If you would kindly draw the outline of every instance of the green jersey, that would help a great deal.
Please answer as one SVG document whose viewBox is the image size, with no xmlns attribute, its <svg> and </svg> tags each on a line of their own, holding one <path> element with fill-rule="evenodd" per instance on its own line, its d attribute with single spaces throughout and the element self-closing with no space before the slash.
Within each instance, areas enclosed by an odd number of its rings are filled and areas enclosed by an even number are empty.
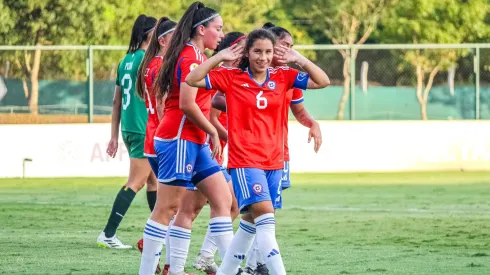
<svg viewBox="0 0 490 275">
<path fill-rule="evenodd" d="M 144 50 L 138 50 L 134 53 L 128 53 L 120 63 L 117 72 L 116 85 L 120 86 L 122 97 L 121 124 L 121 131 L 126 132 L 130 132 L 142 134 L 146 134 L 146 127 L 148 116 L 145 101 L 140 98 L 137 93 L 136 88 L 137 75 L 139 67 L 143 59 L 145 52 Z"/>
</svg>

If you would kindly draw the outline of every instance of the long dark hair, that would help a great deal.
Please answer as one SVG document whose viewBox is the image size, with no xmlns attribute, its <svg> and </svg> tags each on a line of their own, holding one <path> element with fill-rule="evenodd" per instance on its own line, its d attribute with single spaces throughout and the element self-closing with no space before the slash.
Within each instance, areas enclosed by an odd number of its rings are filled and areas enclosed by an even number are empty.
<svg viewBox="0 0 490 275">
<path fill-rule="evenodd" d="M 270 22 L 268 22 L 263 25 L 263 28 L 268 30 L 272 32 L 277 37 L 275 38 L 281 39 L 286 35 L 292 36 L 291 35 L 291 34 L 287 29 L 277 26 Z"/>
<path fill-rule="evenodd" d="M 142 62 L 138 70 L 137 84 L 137 92 L 140 98 L 144 99 L 145 94 L 145 85 L 144 78 L 145 72 L 149 64 L 153 58 L 157 55 L 160 50 L 159 38 L 163 35 L 167 36 L 166 35 L 170 34 L 172 29 L 176 27 L 176 22 L 172 21 L 167 17 L 162 17 L 156 24 L 156 29 L 150 39 L 149 45 L 146 51 Z"/>
<path fill-rule="evenodd" d="M 229 32 L 231 33 L 227 33 L 221 41 L 217 48 L 215 50 L 213 54 L 213 56 L 217 54 L 218 52 L 231 46 L 235 43 L 239 41 L 236 40 L 244 36 L 244 34 L 240 32 Z"/>
<path fill-rule="evenodd" d="M 247 40 L 244 51 L 244 53 L 248 53 L 248 52 L 255 42 L 256 40 L 263 39 L 267 39 L 271 41 L 274 46 L 275 44 L 275 37 L 273 33 L 266 29 L 258 29 L 253 31 L 248 35 Z M 244 54 L 238 66 L 239 69 L 244 70 L 248 67 L 249 67 L 249 58 L 246 56 Z"/>
<path fill-rule="evenodd" d="M 143 42 L 147 40 L 149 34 L 154 27 L 157 20 L 153 17 L 149 17 L 143 14 L 137 17 L 133 26 L 132 31 L 131 37 L 127 53 L 133 53 L 137 51 L 140 47 Z"/>
<path fill-rule="evenodd" d="M 167 94 L 174 84 L 174 71 L 181 53 L 185 47 L 187 42 L 197 34 L 197 28 L 201 25 L 207 27 L 211 20 L 205 21 L 213 16 L 217 16 L 217 12 L 213 9 L 206 7 L 202 2 L 195 2 L 188 7 L 188 8 L 178 23 L 174 32 L 172 40 L 164 56 L 162 66 L 160 70 L 155 84 L 157 88 L 157 96 L 163 98 L 165 94 Z"/>
</svg>

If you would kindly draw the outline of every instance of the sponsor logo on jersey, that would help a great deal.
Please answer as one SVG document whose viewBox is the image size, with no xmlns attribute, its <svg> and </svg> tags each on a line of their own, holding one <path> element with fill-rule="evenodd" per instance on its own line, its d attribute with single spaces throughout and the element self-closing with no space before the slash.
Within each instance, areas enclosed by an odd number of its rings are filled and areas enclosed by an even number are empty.
<svg viewBox="0 0 490 275">
<path fill-rule="evenodd" d="M 275 90 L 276 86 L 276 83 L 275 82 L 271 80 L 271 81 L 268 82 L 267 87 L 271 90 Z"/>
<path fill-rule="evenodd" d="M 257 194 L 257 195 L 262 193 L 263 192 L 263 188 L 262 184 L 258 183 L 254 183 L 256 184 L 253 184 L 252 189 L 255 194 Z"/>
<path fill-rule="evenodd" d="M 248 87 L 250 86 L 246 83 L 240 85 L 243 87 Z"/>
</svg>

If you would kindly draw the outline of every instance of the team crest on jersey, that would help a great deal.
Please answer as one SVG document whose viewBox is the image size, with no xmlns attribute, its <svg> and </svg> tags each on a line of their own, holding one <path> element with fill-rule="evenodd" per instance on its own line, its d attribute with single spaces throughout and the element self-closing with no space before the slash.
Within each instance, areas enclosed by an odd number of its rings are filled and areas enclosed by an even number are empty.
<svg viewBox="0 0 490 275">
<path fill-rule="evenodd" d="M 307 73 L 303 72 L 299 72 L 297 76 L 297 79 L 298 81 L 302 81 L 307 77 Z"/>
<path fill-rule="evenodd" d="M 262 193 L 263 191 L 263 186 L 259 183 L 255 183 L 254 185 L 253 183 L 252 189 L 254 193 L 258 195 Z"/>
<path fill-rule="evenodd" d="M 271 82 L 270 80 L 267 84 L 267 87 L 271 90 L 275 90 L 276 86 L 276 83 L 275 82 L 271 80 Z"/>
<path fill-rule="evenodd" d="M 186 167 L 186 171 L 187 173 L 191 173 L 193 169 L 193 168 L 192 164 L 187 164 Z"/>
<path fill-rule="evenodd" d="M 198 65 L 197 63 L 194 63 L 190 65 L 190 71 L 192 71 L 199 66 Z"/>
</svg>

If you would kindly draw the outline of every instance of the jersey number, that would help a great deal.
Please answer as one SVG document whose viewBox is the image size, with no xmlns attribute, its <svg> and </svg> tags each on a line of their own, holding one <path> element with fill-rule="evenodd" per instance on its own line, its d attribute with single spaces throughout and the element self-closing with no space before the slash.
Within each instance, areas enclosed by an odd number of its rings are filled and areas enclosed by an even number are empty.
<svg viewBox="0 0 490 275">
<path fill-rule="evenodd" d="M 151 114 L 155 114 L 155 109 L 153 108 L 149 92 L 148 91 L 145 86 L 145 93 L 146 93 L 149 106 L 147 109 L 148 113 Z"/>
<path fill-rule="evenodd" d="M 127 109 L 129 105 L 131 100 L 131 96 L 130 92 L 132 88 L 132 80 L 129 74 L 125 74 L 122 79 L 121 83 L 123 88 L 123 92 L 125 96 L 126 94 L 126 99 L 125 101 L 123 96 L 123 105 L 122 103 L 123 110 L 125 110 Z M 125 84 L 126 82 L 127 84 L 127 85 Z"/>
<path fill-rule="evenodd" d="M 266 98 L 261 96 L 264 94 L 263 93 L 263 91 L 261 91 L 257 94 L 256 98 L 257 102 L 256 103 L 258 109 L 264 109 L 266 108 L 268 103 Z"/>
</svg>

